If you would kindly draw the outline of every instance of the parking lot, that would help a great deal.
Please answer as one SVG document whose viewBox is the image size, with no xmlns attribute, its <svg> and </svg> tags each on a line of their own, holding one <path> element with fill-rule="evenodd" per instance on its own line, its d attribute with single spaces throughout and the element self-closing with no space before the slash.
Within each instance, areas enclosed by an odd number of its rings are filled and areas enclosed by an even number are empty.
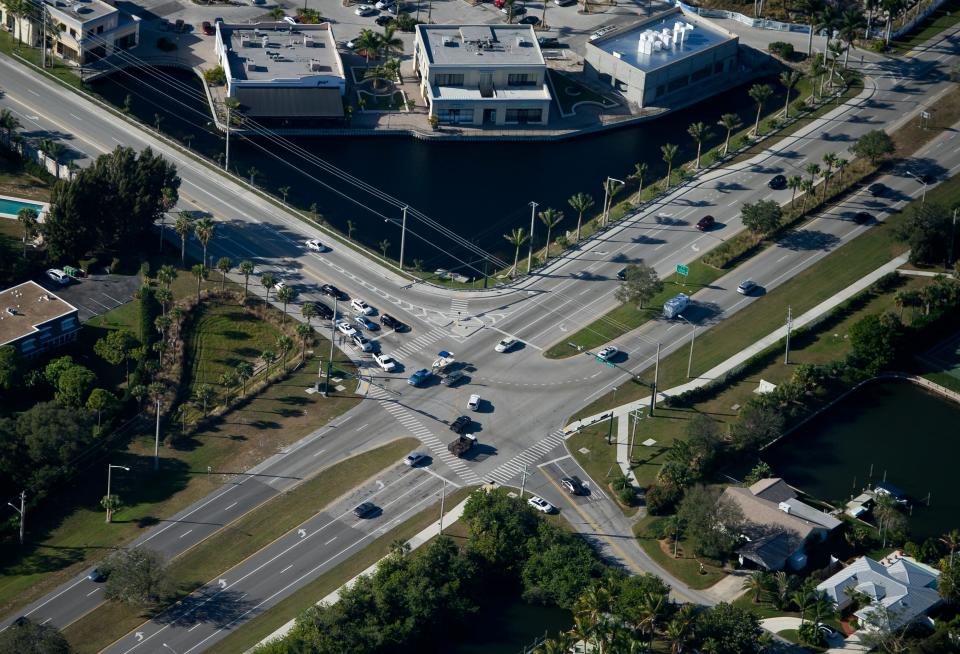
<svg viewBox="0 0 960 654">
<path fill-rule="evenodd" d="M 114 309 L 130 301 L 142 283 L 137 275 L 93 274 L 81 279 L 72 281 L 65 285 L 61 285 L 45 276 L 39 279 L 38 283 L 78 309 L 81 322 L 85 322 L 95 316 Z"/>
</svg>

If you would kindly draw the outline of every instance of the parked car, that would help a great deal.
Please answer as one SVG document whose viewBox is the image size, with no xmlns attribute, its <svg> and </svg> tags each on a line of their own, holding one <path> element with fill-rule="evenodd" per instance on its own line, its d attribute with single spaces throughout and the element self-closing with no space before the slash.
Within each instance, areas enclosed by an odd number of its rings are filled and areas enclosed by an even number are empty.
<svg viewBox="0 0 960 654">
<path fill-rule="evenodd" d="M 528 505 L 545 514 L 549 514 L 555 512 L 555 507 L 550 503 L 544 499 L 538 496 L 533 496 L 527 500 Z"/>
<path fill-rule="evenodd" d="M 782 190 L 786 188 L 788 184 L 786 176 L 779 174 L 771 179 L 768 183 L 768 187 L 775 190 Z"/>
<path fill-rule="evenodd" d="M 468 408 L 473 411 L 478 411 L 482 400 L 478 394 L 472 394 L 468 400 Z"/>
<path fill-rule="evenodd" d="M 377 363 L 380 368 L 386 372 L 393 372 L 396 368 L 396 363 L 394 359 L 388 355 L 383 353 L 375 353 L 373 356 L 373 360 Z"/>
<path fill-rule="evenodd" d="M 379 26 L 384 27 L 394 22 L 394 17 L 387 14 L 378 16 L 375 20 L 375 24 Z"/>
<path fill-rule="evenodd" d="M 201 24 L 201 29 L 204 35 L 210 36 L 215 33 L 214 29 L 210 21 L 203 21 Z"/>
<path fill-rule="evenodd" d="M 284 16 L 282 20 L 287 23 L 292 25 L 296 25 L 300 22 L 297 17 L 289 16 Z"/>
<path fill-rule="evenodd" d="M 712 228 L 716 223 L 715 218 L 711 215 L 706 215 L 697 222 L 696 228 L 701 231 L 706 231 Z"/>
<path fill-rule="evenodd" d="M 513 6 L 513 16 L 518 16 L 522 15 L 526 13 L 526 9 L 521 5 L 519 6 L 514 3 Z M 506 14 L 510 14 L 510 7 L 507 5 L 505 5 L 500 8 L 500 12 Z"/>
<path fill-rule="evenodd" d="M 333 318 L 333 311 L 330 307 L 325 304 L 321 302 L 314 302 L 317 312 L 317 316 L 322 320 L 328 320 Z"/>
<path fill-rule="evenodd" d="M 536 26 L 540 24 L 540 20 L 538 17 L 531 15 L 525 17 L 517 22 L 521 24 L 526 24 Z"/>
<path fill-rule="evenodd" d="M 494 6 L 499 9 L 504 7 L 506 4 L 506 0 L 494 0 Z"/>
<path fill-rule="evenodd" d="M 456 385 L 464 380 L 465 376 L 464 372 L 460 370 L 455 370 L 446 375 L 442 378 L 441 382 L 444 386 L 451 387 Z"/>
<path fill-rule="evenodd" d="M 316 239 L 310 239 L 305 242 L 306 247 L 311 250 L 317 252 L 322 252 L 324 249 L 324 247 L 320 241 Z"/>
<path fill-rule="evenodd" d="M 356 517 L 363 519 L 374 515 L 378 509 L 372 502 L 364 502 L 354 508 L 353 512 Z"/>
<path fill-rule="evenodd" d="M 335 286 L 330 284 L 325 284 L 320 287 L 321 293 L 335 298 L 339 300 L 345 300 L 348 296 L 342 291 Z"/>
<path fill-rule="evenodd" d="M 573 495 L 581 495 L 585 491 L 581 480 L 575 476 L 570 477 L 565 477 L 560 480 L 561 486 L 569 493 Z"/>
<path fill-rule="evenodd" d="M 392 329 L 396 331 L 402 331 L 405 326 L 402 322 L 393 317 L 388 314 L 381 314 L 380 319 L 380 323 L 385 327 Z"/>
<path fill-rule="evenodd" d="M 352 337 L 358 334 L 355 328 L 347 322 L 343 320 L 339 320 L 341 321 L 337 321 L 336 326 L 337 330 L 343 334 L 348 337 Z"/>
<path fill-rule="evenodd" d="M 518 343 L 517 339 L 510 337 L 505 337 L 499 341 L 495 347 L 495 351 L 501 353 L 506 352 L 514 347 Z"/>
<path fill-rule="evenodd" d="M 354 345 L 363 352 L 370 352 L 373 348 L 373 344 L 366 338 L 360 334 L 355 334 L 351 339 Z"/>
<path fill-rule="evenodd" d="M 878 197 L 883 196 L 888 192 L 888 188 L 885 184 L 881 183 L 874 183 L 868 187 L 868 190 L 873 197 Z"/>
<path fill-rule="evenodd" d="M 356 47 L 356 42 L 353 38 L 344 43 L 345 47 L 350 50 L 354 50 Z"/>
<path fill-rule="evenodd" d="M 408 379 L 408 384 L 416 387 L 420 386 L 430 378 L 432 374 L 430 370 L 424 369 L 420 369 L 413 373 Z"/>
<path fill-rule="evenodd" d="M 370 331 L 374 331 L 379 330 L 380 326 L 376 323 L 372 321 L 364 315 L 359 315 L 355 317 L 355 322 L 357 326 L 363 329 Z"/>
<path fill-rule="evenodd" d="M 854 222 L 861 225 L 869 223 L 873 221 L 873 216 L 866 212 L 862 211 L 856 213 L 853 218 Z"/>
<path fill-rule="evenodd" d="M 751 295 L 758 287 L 757 283 L 752 280 L 747 279 L 740 282 L 737 288 L 737 293 L 744 295 Z"/>
<path fill-rule="evenodd" d="M 576 4 L 578 0 L 553 0 L 554 4 L 561 7 L 571 6 Z"/>
<path fill-rule="evenodd" d="M 450 430 L 457 434 L 461 434 L 465 432 L 471 423 L 471 419 L 467 416 L 458 416 L 450 425 Z"/>
<path fill-rule="evenodd" d="M 63 270 L 54 268 L 55 269 L 48 269 L 45 274 L 52 280 L 62 285 L 68 284 L 71 280 L 71 279 Z"/>
<path fill-rule="evenodd" d="M 377 10 L 372 7 L 368 5 L 359 5 L 355 10 L 355 14 L 362 17 L 365 17 L 377 14 Z"/>
<path fill-rule="evenodd" d="M 427 454 L 420 452 L 412 452 L 404 458 L 403 463 L 408 466 L 413 467 L 417 466 L 420 463 L 427 459 Z"/>
<path fill-rule="evenodd" d="M 371 315 L 375 313 L 375 309 L 369 305 L 362 299 L 358 298 L 354 298 L 351 302 L 351 306 L 352 310 L 359 314 L 367 315 Z"/>
<path fill-rule="evenodd" d="M 538 37 L 538 41 L 539 45 L 543 48 L 556 48 L 560 46 L 560 42 L 558 38 L 542 36 Z"/>
<path fill-rule="evenodd" d="M 378 0 L 375 5 L 375 9 L 381 10 L 392 9 L 395 4 L 395 0 Z"/>
<path fill-rule="evenodd" d="M 619 353 L 618 347 L 610 345 L 603 348 L 597 355 L 597 357 L 604 361 L 609 361 Z"/>
</svg>

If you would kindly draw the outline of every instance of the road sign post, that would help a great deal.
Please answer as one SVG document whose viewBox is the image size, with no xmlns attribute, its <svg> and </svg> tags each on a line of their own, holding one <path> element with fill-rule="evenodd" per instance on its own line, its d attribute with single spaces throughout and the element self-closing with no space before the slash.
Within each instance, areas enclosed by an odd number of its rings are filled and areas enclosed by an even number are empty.
<svg viewBox="0 0 960 654">
<path fill-rule="evenodd" d="M 676 264 L 676 273 L 684 277 L 683 285 L 685 286 L 685 282 L 686 278 L 689 274 L 689 270 L 688 266 L 681 264 Z"/>
</svg>

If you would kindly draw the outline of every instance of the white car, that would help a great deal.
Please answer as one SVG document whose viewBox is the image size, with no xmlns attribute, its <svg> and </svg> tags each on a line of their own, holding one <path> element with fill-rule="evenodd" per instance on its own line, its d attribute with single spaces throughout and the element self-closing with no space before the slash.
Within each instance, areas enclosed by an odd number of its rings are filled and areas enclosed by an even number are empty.
<svg viewBox="0 0 960 654">
<path fill-rule="evenodd" d="M 372 351 L 373 347 L 372 343 L 360 334 L 356 334 L 352 337 L 352 341 L 355 347 L 359 349 L 363 352 L 368 352 Z"/>
<path fill-rule="evenodd" d="M 386 372 L 393 372 L 396 368 L 396 363 L 394 359 L 388 355 L 383 353 L 374 353 L 373 358 L 380 368 Z"/>
<path fill-rule="evenodd" d="M 311 250 L 317 252 L 322 252 L 324 249 L 324 247 L 320 241 L 316 239 L 310 239 L 305 242 L 306 247 Z"/>
<path fill-rule="evenodd" d="M 57 269 L 48 269 L 45 274 L 52 280 L 57 282 L 62 285 L 65 285 L 69 283 L 71 279 L 63 270 Z"/>
<path fill-rule="evenodd" d="M 348 337 L 352 337 L 358 333 L 356 329 L 346 321 L 341 320 L 336 323 L 337 330 Z"/>
<path fill-rule="evenodd" d="M 285 282 L 282 280 L 277 280 L 274 285 L 274 290 L 278 292 L 287 286 Z"/>
<path fill-rule="evenodd" d="M 611 345 L 604 348 L 597 354 L 598 358 L 604 361 L 610 361 L 619 351 L 617 347 Z"/>
<path fill-rule="evenodd" d="M 395 5 L 395 0 L 379 0 L 375 5 L 375 9 L 382 10 L 390 9 Z"/>
<path fill-rule="evenodd" d="M 355 324 L 359 327 L 366 330 L 371 331 L 375 331 L 380 329 L 380 326 L 372 321 L 366 317 L 362 315 L 355 316 Z"/>
<path fill-rule="evenodd" d="M 427 455 L 421 452 L 412 452 L 404 458 L 403 463 L 408 466 L 412 467 L 416 466 L 427 458 Z"/>
<path fill-rule="evenodd" d="M 546 514 L 554 513 L 555 507 L 550 503 L 544 499 L 538 496 L 530 497 L 527 502 L 530 506 L 539 511 Z"/>
<path fill-rule="evenodd" d="M 509 337 L 499 340 L 495 347 L 495 351 L 501 353 L 506 352 L 516 345 L 517 339 Z"/>
<path fill-rule="evenodd" d="M 356 47 L 356 41 L 352 39 L 350 40 L 349 40 L 344 44 L 346 48 L 350 50 L 354 50 Z"/>
<path fill-rule="evenodd" d="M 377 10 L 372 7 L 368 5 L 359 5 L 355 10 L 355 14 L 362 17 L 369 16 L 377 13 Z"/>
<path fill-rule="evenodd" d="M 371 315 L 375 313 L 375 309 L 369 305 L 363 300 L 356 298 L 351 301 L 351 307 L 354 312 L 367 316 Z"/>
</svg>

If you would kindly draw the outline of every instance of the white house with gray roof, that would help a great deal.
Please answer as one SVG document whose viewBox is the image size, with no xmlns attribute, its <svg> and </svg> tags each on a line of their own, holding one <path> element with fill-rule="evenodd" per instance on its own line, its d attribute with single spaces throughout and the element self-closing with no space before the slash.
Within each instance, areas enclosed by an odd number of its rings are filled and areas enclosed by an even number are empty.
<svg viewBox="0 0 960 654">
<path fill-rule="evenodd" d="M 551 96 L 546 80 L 546 65 L 533 29 L 528 25 L 461 25 L 421 24 L 416 27 L 414 54 L 415 71 L 420 81 L 420 91 L 428 107 L 430 116 L 436 116 L 441 123 L 483 125 L 548 124 Z"/>
<path fill-rule="evenodd" d="M 817 590 L 822 591 L 842 609 L 853 602 L 853 596 L 858 593 L 869 598 L 870 603 L 855 612 L 862 625 L 875 628 L 880 620 L 887 622 L 887 628 L 894 630 L 920 618 L 942 601 L 937 589 L 937 583 L 940 572 L 911 558 L 895 553 L 879 562 L 867 557 L 862 557 L 818 585 Z"/>
</svg>

